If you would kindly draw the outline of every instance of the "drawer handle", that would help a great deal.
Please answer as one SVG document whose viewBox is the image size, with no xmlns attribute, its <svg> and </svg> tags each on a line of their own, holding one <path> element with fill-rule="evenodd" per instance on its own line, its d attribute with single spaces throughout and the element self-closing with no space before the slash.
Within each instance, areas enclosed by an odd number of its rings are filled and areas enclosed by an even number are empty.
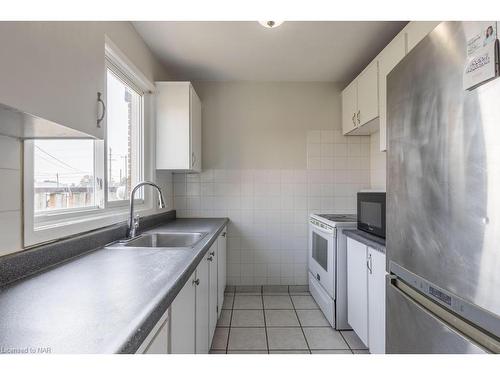
<svg viewBox="0 0 500 375">
<path fill-rule="evenodd" d="M 97 101 L 99 105 L 99 102 L 102 106 L 102 113 L 100 117 L 98 115 L 97 122 L 97 127 L 100 128 L 101 128 L 101 123 L 103 120 L 106 114 L 106 106 L 103 100 L 102 99 L 102 95 L 99 91 L 97 94 Z"/>
<path fill-rule="evenodd" d="M 213 257 L 211 256 L 206 259 L 211 262 L 213 261 Z"/>
<path fill-rule="evenodd" d="M 200 280 L 199 279 L 195 279 L 194 281 L 193 279 L 193 285 L 199 286 L 198 285 L 200 284 Z"/>
</svg>

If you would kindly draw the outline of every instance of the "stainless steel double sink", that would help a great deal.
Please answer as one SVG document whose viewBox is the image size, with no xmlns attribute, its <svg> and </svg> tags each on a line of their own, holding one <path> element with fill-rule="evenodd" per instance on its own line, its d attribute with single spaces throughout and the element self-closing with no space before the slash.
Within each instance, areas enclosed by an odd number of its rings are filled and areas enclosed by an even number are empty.
<svg viewBox="0 0 500 375">
<path fill-rule="evenodd" d="M 208 233 L 206 232 L 160 232 L 156 233 L 145 233 L 134 238 L 127 240 L 119 241 L 109 246 L 110 248 L 123 247 L 148 248 L 159 248 L 169 250 L 173 250 L 181 248 L 193 249 L 197 243 L 201 241 Z"/>
</svg>

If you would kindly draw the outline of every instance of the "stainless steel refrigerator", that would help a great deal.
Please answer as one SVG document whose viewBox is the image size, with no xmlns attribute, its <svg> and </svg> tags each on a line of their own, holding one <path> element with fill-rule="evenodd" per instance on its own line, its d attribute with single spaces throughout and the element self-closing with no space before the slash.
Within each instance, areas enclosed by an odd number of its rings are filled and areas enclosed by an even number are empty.
<svg viewBox="0 0 500 375">
<path fill-rule="evenodd" d="M 471 40 L 469 33 L 476 25 L 460 22 L 443 22 L 409 53 L 388 76 L 387 91 L 388 130 L 387 175 L 387 268 L 389 275 L 386 281 L 386 353 L 500 353 L 500 78 L 491 80 L 471 90 L 465 90 L 463 80 Z"/>
</svg>

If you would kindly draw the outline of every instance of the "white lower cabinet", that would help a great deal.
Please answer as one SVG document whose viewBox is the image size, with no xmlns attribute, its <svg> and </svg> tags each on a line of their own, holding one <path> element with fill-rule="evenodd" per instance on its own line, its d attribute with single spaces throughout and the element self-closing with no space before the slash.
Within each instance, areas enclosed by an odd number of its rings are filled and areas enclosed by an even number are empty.
<svg viewBox="0 0 500 375">
<path fill-rule="evenodd" d="M 142 354 L 166 354 L 170 353 L 170 307 L 160 319 L 141 345 L 135 353 Z"/>
<path fill-rule="evenodd" d="M 196 295 L 195 312 L 196 316 L 195 323 L 196 340 L 195 353 L 200 354 L 207 354 L 209 350 L 209 314 L 210 268 L 209 262 L 205 256 L 196 269 Z"/>
<path fill-rule="evenodd" d="M 226 268 L 227 250 L 226 252 L 227 244 L 227 231 L 225 226 L 217 241 L 217 245 L 218 257 L 217 262 L 218 288 L 217 296 L 218 304 L 218 316 L 220 316 L 224 300 L 224 294 L 226 286 Z"/>
<path fill-rule="evenodd" d="M 227 231 L 225 226 L 223 231 L 207 252 L 172 303 L 169 310 L 137 351 L 139 353 L 205 354 L 209 352 L 224 299 L 224 292 L 226 284 L 226 239 Z"/>
<path fill-rule="evenodd" d="M 196 319 L 195 314 L 196 286 L 195 282 L 196 278 L 196 271 L 192 274 L 171 305 L 171 325 L 170 329 L 171 341 L 171 353 L 176 354 L 190 354 L 195 353 L 195 325 Z"/>
<path fill-rule="evenodd" d="M 207 259 L 209 262 L 209 347 L 211 343 L 211 339 L 214 335 L 218 317 L 218 275 L 217 271 L 218 265 L 218 258 L 219 258 L 217 242 L 215 242 L 210 249 Z"/>
<path fill-rule="evenodd" d="M 385 288 L 386 258 L 384 254 L 372 248 L 368 247 L 368 263 L 369 267 L 368 272 L 368 346 L 372 354 L 385 354 Z"/>
<path fill-rule="evenodd" d="M 347 242 L 348 302 L 348 322 L 359 337 L 373 354 L 385 353 L 385 273 L 386 266 L 385 254 L 348 237 Z"/>
<path fill-rule="evenodd" d="M 367 246 L 348 237 L 347 242 L 347 273 L 348 279 L 347 283 L 348 289 L 348 323 L 353 329 L 365 345 L 368 346 L 368 291 L 367 268 L 366 262 L 367 256 Z"/>
</svg>

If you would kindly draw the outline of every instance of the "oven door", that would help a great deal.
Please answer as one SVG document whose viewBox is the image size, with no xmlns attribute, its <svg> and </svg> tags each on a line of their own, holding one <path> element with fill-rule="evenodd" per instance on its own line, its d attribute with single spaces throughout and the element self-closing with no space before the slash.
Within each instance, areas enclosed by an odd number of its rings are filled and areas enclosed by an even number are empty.
<svg viewBox="0 0 500 375">
<path fill-rule="evenodd" d="M 325 226 L 324 229 L 314 224 L 310 223 L 309 248 L 309 269 L 312 274 L 330 296 L 331 298 L 335 299 L 335 258 L 336 232 L 335 228 Z"/>
</svg>

